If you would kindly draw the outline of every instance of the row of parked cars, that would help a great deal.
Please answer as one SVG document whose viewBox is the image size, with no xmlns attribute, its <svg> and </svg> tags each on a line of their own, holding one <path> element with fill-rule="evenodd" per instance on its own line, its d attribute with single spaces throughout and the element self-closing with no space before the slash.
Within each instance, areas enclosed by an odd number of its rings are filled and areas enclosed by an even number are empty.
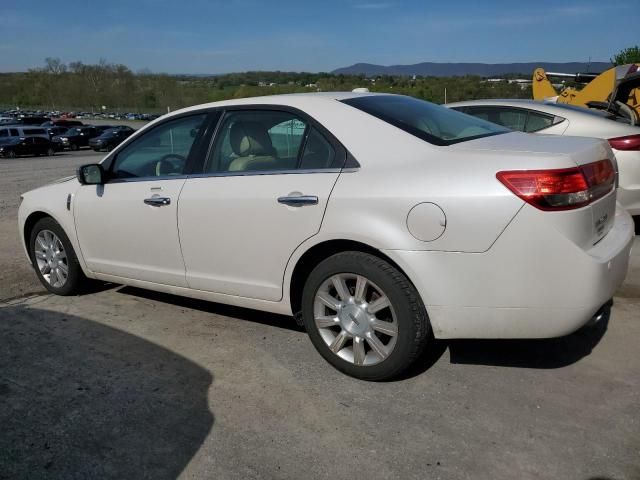
<svg viewBox="0 0 640 480">
<path fill-rule="evenodd" d="M 96 151 L 110 151 L 135 131 L 132 127 L 121 125 L 85 125 L 78 120 L 60 119 L 51 120 L 43 117 L 37 120 L 45 120 L 36 126 L 31 123 L 33 117 L 29 117 L 26 122 L 14 123 L 4 122 L 0 123 L 0 156 L 13 158 L 18 156 L 31 155 L 53 155 L 57 152 L 64 150 L 70 150 L 75 151 L 81 148 L 88 147 Z"/>
<path fill-rule="evenodd" d="M 8 110 L 0 113 L 0 124 L 3 119 L 16 119 L 30 121 L 36 121 L 37 118 L 44 119 L 54 118 L 65 119 L 89 120 L 93 119 L 134 120 L 151 121 L 161 116 L 157 114 L 141 113 L 101 112 L 76 112 L 48 111 L 36 110 L 32 111 L 14 110 Z"/>
</svg>

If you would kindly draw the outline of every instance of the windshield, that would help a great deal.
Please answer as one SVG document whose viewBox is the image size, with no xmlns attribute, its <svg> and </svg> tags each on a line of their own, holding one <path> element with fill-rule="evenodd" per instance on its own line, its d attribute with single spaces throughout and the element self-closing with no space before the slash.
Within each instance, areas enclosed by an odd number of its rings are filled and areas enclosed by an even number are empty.
<svg viewBox="0 0 640 480">
<path fill-rule="evenodd" d="M 397 95 L 372 95 L 348 99 L 343 102 L 380 119 L 432 144 L 443 146 L 483 137 L 510 132 L 507 128 L 437 105 L 410 97 Z"/>
<path fill-rule="evenodd" d="M 76 127 L 72 127 L 67 130 L 66 129 L 65 135 L 71 136 L 78 135 L 81 133 L 81 129 Z"/>
</svg>

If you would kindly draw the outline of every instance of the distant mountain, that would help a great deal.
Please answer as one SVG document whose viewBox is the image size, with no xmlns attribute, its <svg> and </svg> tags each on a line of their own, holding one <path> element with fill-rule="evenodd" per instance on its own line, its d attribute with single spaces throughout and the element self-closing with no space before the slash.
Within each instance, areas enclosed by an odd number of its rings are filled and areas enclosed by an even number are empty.
<svg viewBox="0 0 640 480">
<path fill-rule="evenodd" d="M 610 68 L 611 64 L 607 62 L 591 62 L 591 64 L 576 62 L 559 63 L 545 62 L 491 64 L 479 63 L 440 63 L 424 62 L 411 65 L 398 65 L 386 66 L 364 63 L 358 63 L 351 66 L 337 69 L 331 72 L 335 74 L 356 75 L 363 74 L 367 76 L 388 75 L 397 75 L 410 76 L 414 75 L 427 76 L 453 76 L 476 75 L 486 77 L 509 74 L 521 74 L 528 77 L 532 75 L 535 68 L 541 67 L 550 72 L 575 73 L 593 72 L 598 73 Z"/>
</svg>

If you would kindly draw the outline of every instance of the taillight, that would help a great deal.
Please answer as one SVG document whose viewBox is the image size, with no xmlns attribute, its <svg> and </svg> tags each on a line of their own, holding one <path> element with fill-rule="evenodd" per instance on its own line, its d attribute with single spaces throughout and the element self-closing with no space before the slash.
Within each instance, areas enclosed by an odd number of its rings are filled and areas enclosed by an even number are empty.
<svg viewBox="0 0 640 480">
<path fill-rule="evenodd" d="M 583 207 L 604 196 L 612 190 L 615 182 L 615 172 L 610 160 L 602 160 L 577 167 L 562 169 L 503 171 L 496 174 L 497 179 L 516 195 L 528 203 L 539 209 L 547 211 L 558 210 L 567 210 Z"/>
<path fill-rule="evenodd" d="M 618 150 L 623 150 L 640 151 L 640 135 L 632 135 L 628 136 L 613 138 L 608 140 L 611 147 Z"/>
</svg>

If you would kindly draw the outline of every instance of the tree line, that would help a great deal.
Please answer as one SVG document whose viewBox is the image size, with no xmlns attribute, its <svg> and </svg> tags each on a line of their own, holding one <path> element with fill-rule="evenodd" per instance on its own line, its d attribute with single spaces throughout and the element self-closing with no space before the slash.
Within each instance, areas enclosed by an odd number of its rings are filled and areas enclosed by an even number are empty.
<svg viewBox="0 0 640 480">
<path fill-rule="evenodd" d="M 360 75 L 337 75 L 329 73 L 267 72 L 248 72 L 206 76 L 157 74 L 146 71 L 134 72 L 125 65 L 109 63 L 103 60 L 95 64 L 86 64 L 78 61 L 66 64 L 55 58 L 46 58 L 44 66 L 24 72 L 0 74 L 0 107 L 7 108 L 100 112 L 104 106 L 107 111 L 156 113 L 191 105 L 222 100 L 272 94 L 320 91 L 347 91 L 364 86 L 372 91 L 405 94 L 437 103 L 445 102 L 445 88 L 448 102 L 484 98 L 531 98 L 531 87 L 505 82 L 487 82 L 476 76 L 452 77 L 422 77 L 380 76 L 373 79 Z"/>
</svg>

